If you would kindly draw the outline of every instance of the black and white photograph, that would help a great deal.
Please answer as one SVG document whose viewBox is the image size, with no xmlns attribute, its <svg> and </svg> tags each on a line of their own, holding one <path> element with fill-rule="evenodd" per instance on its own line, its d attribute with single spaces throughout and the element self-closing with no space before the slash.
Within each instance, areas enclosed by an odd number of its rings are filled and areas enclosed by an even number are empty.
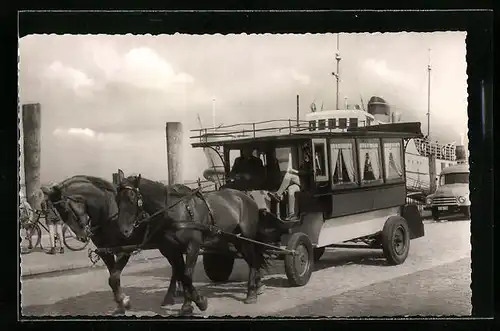
<svg viewBox="0 0 500 331">
<path fill-rule="evenodd" d="M 471 316 L 471 205 L 469 185 L 469 158 L 466 32 L 455 31 L 426 32 L 266 34 L 30 34 L 19 38 L 19 168 L 20 300 L 22 317 L 89 316 L 294 317 Z"/>
</svg>

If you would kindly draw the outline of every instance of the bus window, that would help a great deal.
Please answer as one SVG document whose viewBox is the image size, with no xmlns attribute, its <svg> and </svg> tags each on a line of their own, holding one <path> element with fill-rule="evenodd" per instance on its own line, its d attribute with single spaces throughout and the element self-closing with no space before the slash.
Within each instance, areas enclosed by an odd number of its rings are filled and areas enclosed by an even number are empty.
<svg viewBox="0 0 500 331">
<path fill-rule="evenodd" d="M 234 165 L 234 161 L 235 163 L 236 158 L 240 157 L 241 154 L 239 149 L 231 149 L 229 152 L 229 166 L 231 170 Z"/>
<path fill-rule="evenodd" d="M 395 181 L 404 179 L 404 174 L 402 164 L 402 147 L 401 140 L 396 140 L 384 139 L 383 145 L 384 151 L 384 155 L 385 175 L 386 181 Z"/>
<path fill-rule="evenodd" d="M 374 184 L 382 182 L 381 163 L 380 150 L 380 141 L 377 139 L 358 139 L 359 147 L 358 145 L 359 155 L 359 165 L 362 183 L 363 184 Z"/>
<path fill-rule="evenodd" d="M 358 118 L 349 118 L 349 127 L 358 127 Z"/>
<path fill-rule="evenodd" d="M 288 165 L 290 160 L 291 162 L 292 158 L 292 149 L 289 147 L 282 147 L 280 148 L 276 148 L 276 156 L 279 166 L 281 172 L 286 172 L 289 167 L 293 169 L 293 164 Z"/>
<path fill-rule="evenodd" d="M 328 181 L 327 165 L 327 161 L 326 156 L 327 156 L 326 143 L 326 139 L 313 139 L 313 159 L 315 178 L 316 181 Z"/>
<path fill-rule="evenodd" d="M 330 165 L 332 176 L 332 181 L 333 187 L 348 184 L 355 184 L 357 181 L 357 173 L 355 165 L 355 155 L 354 142 L 351 140 L 334 140 L 330 145 Z"/>
</svg>

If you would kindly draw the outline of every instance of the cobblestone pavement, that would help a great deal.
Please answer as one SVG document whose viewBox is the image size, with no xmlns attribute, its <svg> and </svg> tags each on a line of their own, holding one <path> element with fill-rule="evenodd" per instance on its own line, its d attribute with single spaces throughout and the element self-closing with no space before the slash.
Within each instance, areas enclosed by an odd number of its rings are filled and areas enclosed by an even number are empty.
<svg viewBox="0 0 500 331">
<path fill-rule="evenodd" d="M 194 280 L 198 290 L 209 298 L 209 308 L 204 312 L 195 311 L 195 316 L 225 315 L 242 316 L 387 316 L 414 315 L 470 315 L 471 307 L 470 272 L 470 221 L 425 223 L 426 235 L 411 242 L 410 255 L 404 264 L 397 266 L 387 266 L 379 251 L 353 250 L 328 250 L 317 265 L 310 281 L 305 287 L 289 288 L 284 272 L 283 262 L 277 260 L 264 277 L 265 289 L 257 304 L 245 305 L 242 301 L 245 296 L 248 269 L 242 261 L 237 261 L 229 282 L 222 284 L 210 283 L 204 273 L 201 263 L 197 265 Z M 108 275 L 106 269 L 86 269 L 88 270 L 22 280 L 22 315 L 109 315 L 115 307 L 107 281 Z M 166 291 L 170 275 L 170 267 L 165 259 L 155 259 L 140 263 L 133 263 L 125 269 L 122 280 L 125 293 L 131 297 L 132 309 L 126 314 L 132 316 L 177 315 L 181 302 L 168 309 L 160 309 L 160 303 Z"/>
</svg>

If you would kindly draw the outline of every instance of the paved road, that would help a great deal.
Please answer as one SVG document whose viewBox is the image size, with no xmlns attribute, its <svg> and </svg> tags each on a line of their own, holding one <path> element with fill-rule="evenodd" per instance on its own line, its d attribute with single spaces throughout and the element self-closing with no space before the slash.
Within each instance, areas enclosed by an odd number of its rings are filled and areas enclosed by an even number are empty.
<svg viewBox="0 0 500 331">
<path fill-rule="evenodd" d="M 194 279 L 199 291 L 210 298 L 207 312 L 194 312 L 199 316 L 222 315 L 243 316 L 389 316 L 412 315 L 471 315 L 470 264 L 470 221 L 458 222 L 426 223 L 426 237 L 412 241 L 410 255 L 405 263 L 399 266 L 387 266 L 378 251 L 354 250 L 328 250 L 317 266 L 308 285 L 298 288 L 289 288 L 283 270 L 283 263 L 277 260 L 264 278 L 265 292 L 259 298 L 259 304 L 246 305 L 242 302 L 246 292 L 247 267 L 239 260 L 228 283 L 215 285 L 209 282 L 204 273 L 202 265 L 198 264 Z M 107 271 L 102 269 L 89 269 L 82 272 L 69 272 L 48 277 L 38 277 L 22 280 L 22 315 L 106 315 L 111 313 L 115 307 L 107 281 Z M 143 262 L 138 261 L 126 268 L 121 282 L 132 301 L 132 310 L 126 315 L 176 315 L 180 306 L 180 302 L 168 309 L 161 309 L 159 305 L 165 293 L 170 275 L 170 268 L 165 259 L 156 259 Z"/>
</svg>

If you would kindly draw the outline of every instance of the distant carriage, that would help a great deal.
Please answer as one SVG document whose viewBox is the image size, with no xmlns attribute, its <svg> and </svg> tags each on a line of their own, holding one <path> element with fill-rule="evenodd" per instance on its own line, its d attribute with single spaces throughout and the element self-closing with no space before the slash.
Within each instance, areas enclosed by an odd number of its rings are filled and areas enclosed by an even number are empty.
<svg viewBox="0 0 500 331">
<path fill-rule="evenodd" d="M 223 164 L 216 168 L 221 176 L 212 176 L 213 181 L 217 178 L 219 186 L 236 187 L 252 196 L 267 191 L 278 190 L 269 183 L 280 183 L 289 169 L 297 169 L 304 155 L 304 149 L 311 151 L 313 165 L 311 175 L 301 178 L 301 191 L 294 193 L 299 218 L 288 219 L 289 209 L 287 198 L 277 202 L 270 198 L 262 205 L 259 222 L 265 225 L 269 240 L 260 244 L 273 247 L 272 251 L 279 259 L 284 257 L 286 274 L 292 287 L 306 285 L 313 270 L 314 262 L 320 259 L 326 247 L 381 248 L 388 263 L 395 265 L 405 262 L 409 252 L 410 240 L 424 236 L 424 226 L 417 206 L 406 203 L 406 191 L 405 150 L 407 139 L 422 138 L 420 123 L 397 123 L 355 128 L 350 128 L 346 132 L 310 131 L 307 125 L 292 125 L 291 121 L 287 121 L 287 125 L 281 125 L 276 121 L 231 126 L 231 131 L 224 131 L 219 138 L 213 129 L 192 130 L 200 133 L 192 138 L 192 147 L 213 150 L 220 160 L 210 160 L 211 164 Z M 254 148 L 254 155 L 261 159 L 266 170 L 275 157 L 279 165 L 279 174 L 264 172 L 260 181 L 251 180 L 252 185 L 247 187 L 248 180 L 238 184 L 239 179 L 231 178 L 231 167 L 235 159 L 240 156 L 243 149 Z M 229 246 L 224 249 L 207 244 L 204 249 L 204 266 L 207 276 L 214 281 L 226 281 L 232 272 L 236 251 Z M 210 131 L 210 138 L 204 133 Z"/>
</svg>

